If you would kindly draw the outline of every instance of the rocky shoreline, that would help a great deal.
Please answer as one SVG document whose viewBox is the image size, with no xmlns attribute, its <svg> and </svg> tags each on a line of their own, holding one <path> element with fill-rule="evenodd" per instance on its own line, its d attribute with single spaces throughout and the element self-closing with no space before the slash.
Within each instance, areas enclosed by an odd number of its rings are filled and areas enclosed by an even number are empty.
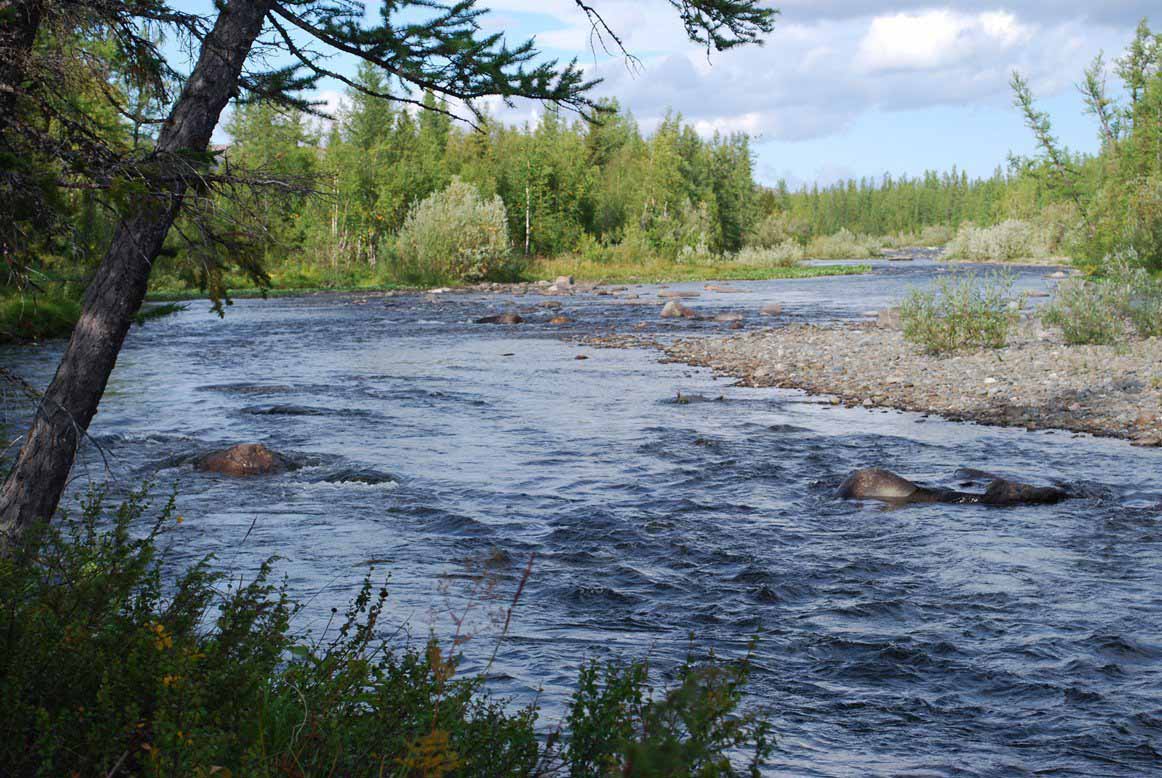
<svg viewBox="0 0 1162 778">
<path fill-rule="evenodd" d="M 1025 320 L 1006 348 L 940 357 L 926 355 L 890 324 L 795 325 L 725 338 L 688 339 L 660 346 L 669 360 L 710 368 L 750 386 L 793 388 L 830 396 L 836 404 L 882 407 L 936 414 L 948 419 L 1031 429 L 1059 429 L 1130 440 L 1139 446 L 1162 446 L 1162 338 L 1141 339 L 1122 346 L 1066 346 L 1054 332 L 1045 330 L 1034 320 Z"/>
</svg>

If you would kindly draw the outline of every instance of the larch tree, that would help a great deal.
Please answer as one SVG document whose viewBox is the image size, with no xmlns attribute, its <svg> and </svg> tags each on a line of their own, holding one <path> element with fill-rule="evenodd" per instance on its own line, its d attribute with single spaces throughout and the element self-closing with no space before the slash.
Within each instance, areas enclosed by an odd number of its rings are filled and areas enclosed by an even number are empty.
<svg viewBox="0 0 1162 778">
<path fill-rule="evenodd" d="M 182 211 L 223 179 L 208 145 L 224 109 L 232 99 L 257 99 L 309 110 L 313 107 L 300 95 L 322 79 L 333 79 L 368 97 L 437 111 L 460 105 L 472 116 L 474 100 L 493 96 L 539 100 L 586 113 L 596 107 L 587 95 L 594 85 L 576 64 L 542 60 L 531 40 L 510 48 L 501 34 L 482 34 L 476 0 L 381 0 L 377 22 L 367 23 L 365 5 L 357 0 L 216 0 L 212 19 L 182 12 L 159 0 L 0 0 L 0 191 L 10 200 L 37 200 L 27 193 L 42 184 L 19 164 L 28 149 L 53 163 L 47 169 L 70 176 L 72 184 L 123 192 L 118 222 L 109 246 L 86 289 L 81 314 L 51 382 L 39 402 L 17 458 L 0 492 L 0 542 L 14 546 L 34 522 L 50 520 L 58 505 L 78 449 L 96 411 L 129 328 L 144 299 L 154 261 Z M 76 30 L 98 31 L 112 41 L 129 72 L 168 110 L 157 118 L 154 148 L 145 155 L 125 154 L 93 138 L 83 111 L 60 117 L 72 143 L 52 142 L 31 123 L 20 123 L 21 105 L 50 105 L 65 67 L 61 53 L 43 45 L 48 36 Z M 711 52 L 756 42 L 773 29 L 776 11 L 760 0 L 658 0 L 679 16 L 689 38 Z M 158 27 L 179 32 L 198 54 L 189 74 L 179 73 L 156 44 Z M 601 46 L 630 56 L 594 1 L 574 0 Z M 377 70 L 381 86 L 346 75 L 332 64 L 338 54 Z M 106 96 L 123 115 L 134 109 L 111 92 Z M 291 64 L 263 71 L 263 63 L 276 60 Z"/>
</svg>

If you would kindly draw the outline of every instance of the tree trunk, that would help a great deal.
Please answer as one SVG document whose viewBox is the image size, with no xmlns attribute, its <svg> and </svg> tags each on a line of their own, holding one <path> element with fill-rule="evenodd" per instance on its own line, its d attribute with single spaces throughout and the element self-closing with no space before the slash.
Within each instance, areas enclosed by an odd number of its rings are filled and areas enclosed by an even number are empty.
<svg viewBox="0 0 1162 778">
<path fill-rule="evenodd" d="M 27 76 L 27 66 L 43 15 L 43 8 L 40 0 L 0 0 L 0 16 L 4 21 L 0 28 L 0 130 L 6 129 L 14 116 L 18 91 Z"/>
<path fill-rule="evenodd" d="M 227 0 L 202 47 L 198 61 L 159 136 L 153 157 L 160 170 L 167 172 L 142 208 L 119 223 L 108 251 L 87 290 L 81 314 L 53 380 L 39 404 L 21 452 L 0 493 L 0 543 L 17 544 L 31 523 L 50 520 L 59 502 L 80 442 L 93 418 L 133 318 L 144 299 L 153 260 L 158 254 L 186 193 L 191 161 L 181 157 L 186 152 L 205 152 L 222 110 L 236 91 L 242 67 L 274 0 Z"/>
</svg>

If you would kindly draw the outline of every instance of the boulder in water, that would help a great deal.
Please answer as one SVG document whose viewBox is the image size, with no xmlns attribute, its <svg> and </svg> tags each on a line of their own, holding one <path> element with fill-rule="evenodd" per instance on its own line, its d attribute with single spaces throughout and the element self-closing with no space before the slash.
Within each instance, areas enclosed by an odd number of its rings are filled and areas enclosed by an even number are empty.
<svg viewBox="0 0 1162 778">
<path fill-rule="evenodd" d="M 764 316 L 777 316 L 782 314 L 783 308 L 781 304 L 776 302 L 764 304 L 760 310 L 760 314 Z"/>
<path fill-rule="evenodd" d="M 476 324 L 500 324 L 513 325 L 522 323 L 525 320 L 519 314 L 511 312 L 501 314 L 488 316 L 476 320 Z"/>
<path fill-rule="evenodd" d="M 195 467 L 200 470 L 235 477 L 277 474 L 285 471 L 288 467 L 285 458 L 261 444 L 251 443 L 236 445 L 230 448 L 210 453 L 197 460 Z"/>
<path fill-rule="evenodd" d="M 852 472 L 837 489 L 837 496 L 842 499 L 859 500 L 873 500 L 895 504 L 930 503 L 980 504 L 998 506 L 1054 504 L 1070 497 L 1069 492 L 1057 487 L 1040 487 L 994 477 L 983 493 L 976 493 L 921 486 L 885 469 L 879 468 L 865 468 Z"/>
<path fill-rule="evenodd" d="M 837 494 L 841 499 L 854 500 L 875 500 L 884 502 L 905 503 L 917 501 L 915 498 L 924 490 L 914 483 L 892 472 L 882 468 L 864 468 L 852 472 L 839 486 Z"/>
<path fill-rule="evenodd" d="M 697 312 L 681 303 L 677 300 L 671 300 L 665 304 L 660 314 L 662 318 L 697 318 Z"/>
<path fill-rule="evenodd" d="M 1065 499 L 1069 496 L 1064 490 L 1054 487 L 1040 487 L 999 478 L 989 484 L 980 502 L 987 505 L 1048 504 L 1055 504 Z"/>
</svg>

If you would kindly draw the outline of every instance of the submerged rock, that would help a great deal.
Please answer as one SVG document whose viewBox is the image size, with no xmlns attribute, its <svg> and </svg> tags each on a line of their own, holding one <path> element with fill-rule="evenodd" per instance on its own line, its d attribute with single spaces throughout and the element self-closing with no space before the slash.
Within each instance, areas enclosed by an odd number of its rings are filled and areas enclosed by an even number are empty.
<svg viewBox="0 0 1162 778">
<path fill-rule="evenodd" d="M 760 314 L 764 316 L 777 316 L 782 314 L 783 308 L 781 304 L 776 302 L 777 303 L 770 303 L 764 304 L 760 310 Z"/>
<path fill-rule="evenodd" d="M 287 470 L 287 462 L 285 458 L 261 444 L 250 443 L 236 445 L 230 448 L 210 453 L 197 460 L 195 466 L 198 470 L 236 477 L 277 474 Z"/>
</svg>

